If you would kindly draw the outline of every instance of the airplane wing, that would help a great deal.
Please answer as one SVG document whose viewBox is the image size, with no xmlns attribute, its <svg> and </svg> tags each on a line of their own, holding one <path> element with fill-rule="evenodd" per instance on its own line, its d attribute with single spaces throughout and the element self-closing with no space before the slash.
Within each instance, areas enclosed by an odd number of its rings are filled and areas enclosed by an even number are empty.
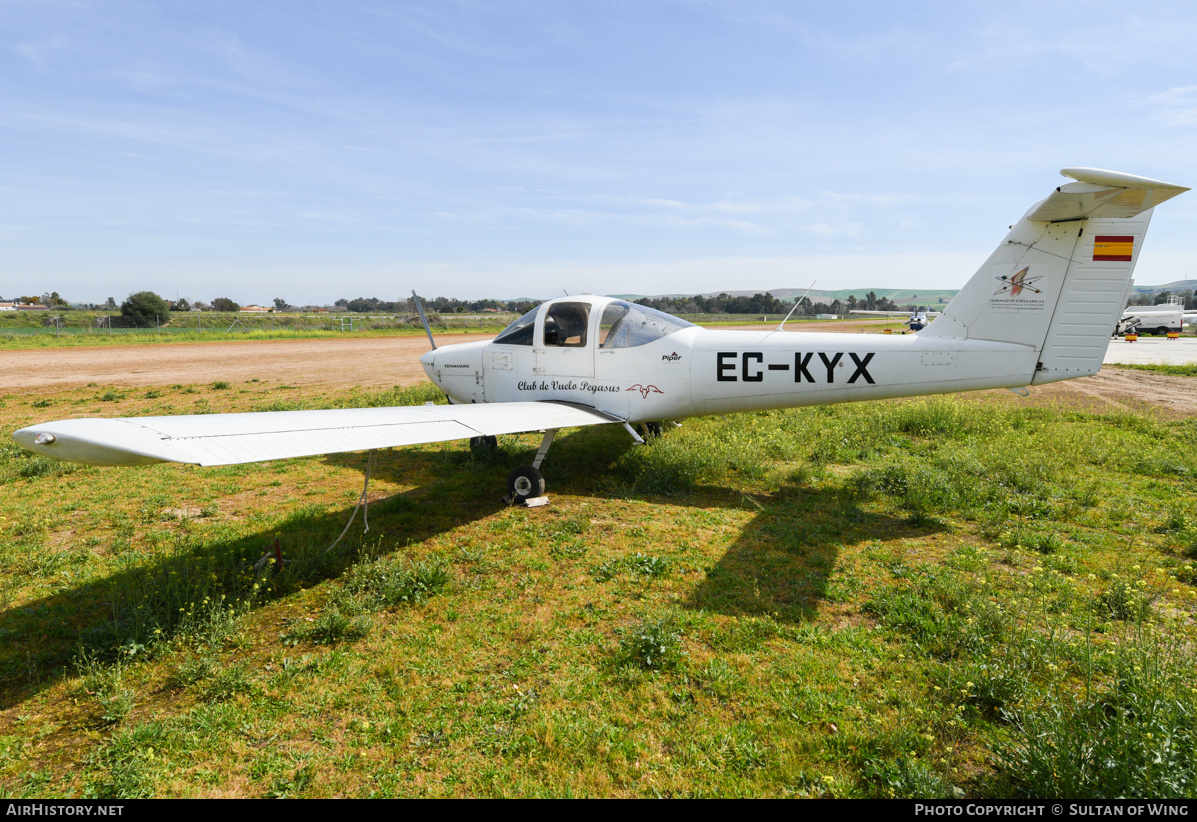
<svg viewBox="0 0 1197 822">
<path fill-rule="evenodd" d="M 13 436 L 21 445 L 47 457 L 91 465 L 135 465 L 169 462 L 216 466 L 417 444 L 538 430 L 621 422 L 620 418 L 584 406 L 555 402 L 514 402 L 490 404 L 446 405 L 119 418 L 84 418 L 38 424 L 16 431 Z"/>
</svg>

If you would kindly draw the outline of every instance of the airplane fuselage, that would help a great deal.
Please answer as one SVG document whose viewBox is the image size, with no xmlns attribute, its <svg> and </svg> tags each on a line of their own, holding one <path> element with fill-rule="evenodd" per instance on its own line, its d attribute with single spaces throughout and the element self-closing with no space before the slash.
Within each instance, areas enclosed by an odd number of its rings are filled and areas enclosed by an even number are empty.
<svg viewBox="0 0 1197 822">
<path fill-rule="evenodd" d="M 633 423 L 695 416 L 1029 385 L 1035 373 L 1037 356 L 1033 346 L 980 340 L 925 338 L 915 335 L 818 333 L 769 330 L 709 330 L 690 325 L 635 347 L 609 348 L 599 345 L 598 318 L 611 300 L 587 297 L 591 326 L 584 338 L 595 344 L 564 347 L 545 344 L 540 319 L 529 344 L 505 344 L 500 340 L 442 347 L 425 355 L 421 361 L 433 382 L 458 404 L 522 401 L 562 401 L 592 407 Z"/>
</svg>

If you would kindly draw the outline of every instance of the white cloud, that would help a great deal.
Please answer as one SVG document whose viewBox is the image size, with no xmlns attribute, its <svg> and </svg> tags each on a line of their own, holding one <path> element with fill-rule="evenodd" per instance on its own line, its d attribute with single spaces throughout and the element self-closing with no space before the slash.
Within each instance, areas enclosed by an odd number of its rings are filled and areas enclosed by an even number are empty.
<svg viewBox="0 0 1197 822">
<path fill-rule="evenodd" d="M 30 63 L 39 69 L 44 68 L 55 58 L 64 52 L 68 44 L 67 38 L 59 33 L 50 37 L 31 42 L 18 44 L 13 48 Z"/>
<path fill-rule="evenodd" d="M 1159 93 L 1151 95 L 1140 101 L 1137 105 L 1148 107 L 1154 110 L 1155 119 L 1167 125 L 1178 126 L 1197 124 L 1197 85 L 1173 87 Z"/>
</svg>

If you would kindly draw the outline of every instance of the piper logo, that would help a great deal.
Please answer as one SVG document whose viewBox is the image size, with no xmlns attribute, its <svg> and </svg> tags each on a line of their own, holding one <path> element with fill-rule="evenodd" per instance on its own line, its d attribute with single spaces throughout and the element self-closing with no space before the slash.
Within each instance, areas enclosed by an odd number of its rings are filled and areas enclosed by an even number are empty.
<svg viewBox="0 0 1197 822">
<path fill-rule="evenodd" d="M 662 356 L 662 361 L 669 361 L 671 362 L 680 360 L 683 357 L 675 351 L 671 354 Z"/>
</svg>

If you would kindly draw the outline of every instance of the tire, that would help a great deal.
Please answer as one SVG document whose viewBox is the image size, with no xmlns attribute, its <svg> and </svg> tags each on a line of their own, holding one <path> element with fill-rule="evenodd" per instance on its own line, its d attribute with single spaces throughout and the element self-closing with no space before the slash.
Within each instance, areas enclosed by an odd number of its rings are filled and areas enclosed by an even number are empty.
<svg viewBox="0 0 1197 822">
<path fill-rule="evenodd" d="M 649 421 L 639 424 L 636 428 L 637 432 L 645 441 L 661 437 L 663 428 L 661 423 L 656 421 Z"/>
<path fill-rule="evenodd" d="M 1160 326 L 1155 329 L 1154 334 L 1157 336 L 1166 336 L 1170 329 L 1164 326 Z"/>
<path fill-rule="evenodd" d="M 497 449 L 497 437 L 490 435 L 472 437 L 469 441 L 470 450 L 477 456 L 488 455 L 495 453 Z"/>
<path fill-rule="evenodd" d="M 508 476 L 508 488 L 513 503 L 521 503 L 530 498 L 543 496 L 545 492 L 545 484 L 543 476 L 539 470 L 530 466 L 521 466 L 513 470 Z"/>
</svg>

